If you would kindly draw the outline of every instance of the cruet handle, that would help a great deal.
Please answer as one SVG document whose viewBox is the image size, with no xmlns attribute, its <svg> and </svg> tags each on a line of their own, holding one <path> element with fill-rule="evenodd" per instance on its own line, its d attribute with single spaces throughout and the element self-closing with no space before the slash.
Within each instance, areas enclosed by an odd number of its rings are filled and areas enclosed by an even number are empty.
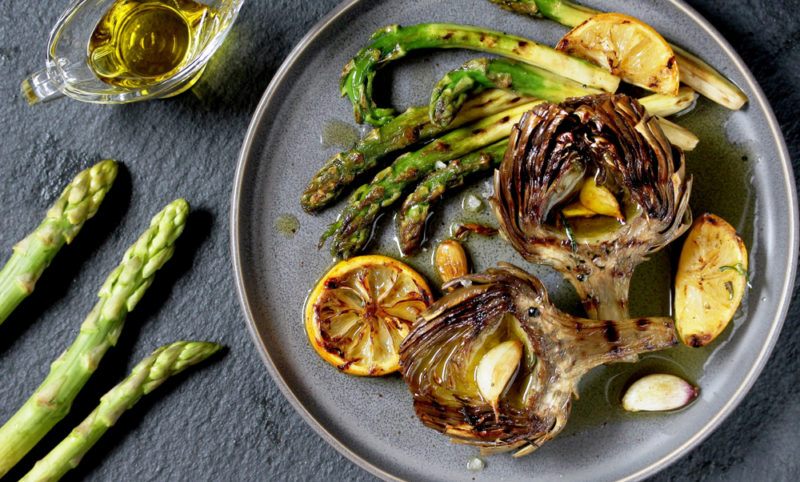
<svg viewBox="0 0 800 482">
<path fill-rule="evenodd" d="M 49 67 L 47 67 L 34 73 L 22 81 L 20 88 L 21 93 L 30 105 L 59 98 L 64 95 L 62 90 L 65 85 L 64 79 Z"/>
</svg>

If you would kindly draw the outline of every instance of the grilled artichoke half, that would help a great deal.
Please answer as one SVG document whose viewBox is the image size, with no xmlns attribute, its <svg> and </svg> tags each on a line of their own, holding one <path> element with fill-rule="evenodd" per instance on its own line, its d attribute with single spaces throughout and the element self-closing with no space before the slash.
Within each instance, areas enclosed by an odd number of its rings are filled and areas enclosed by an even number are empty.
<svg viewBox="0 0 800 482">
<path fill-rule="evenodd" d="M 542 104 L 525 114 L 512 132 L 508 148 L 500 168 L 495 172 L 493 206 L 504 236 L 528 261 L 549 265 L 562 273 L 575 286 L 589 317 L 597 319 L 628 319 L 628 292 L 633 269 L 650 255 L 681 235 L 691 224 L 691 212 L 688 208 L 692 178 L 686 179 L 683 152 L 671 146 L 658 124 L 636 100 L 625 95 L 605 94 L 572 99 L 560 104 Z M 584 181 L 592 176 L 598 184 L 610 190 L 621 202 L 623 219 L 602 216 L 566 219 L 560 210 L 576 196 Z"/>
<path fill-rule="evenodd" d="M 424 312 L 418 323 L 401 345 L 401 372 L 413 395 L 416 413 L 425 425 L 452 437 L 453 441 L 480 447 L 485 454 L 519 449 L 514 456 L 526 455 L 557 435 L 566 423 L 571 407 L 571 399 L 581 377 L 594 367 L 611 362 L 636 360 L 638 354 L 663 349 L 676 344 L 677 338 L 673 321 L 668 318 L 644 318 L 629 320 L 603 321 L 578 318 L 562 312 L 550 303 L 544 287 L 538 279 L 511 265 L 501 264 L 499 268 L 455 280 L 448 285 L 460 287 L 449 293 Z M 497 366 L 485 371 L 480 366 L 499 344 L 522 346 L 522 357 L 509 360 L 517 365 L 514 370 Z M 497 381 L 504 387 L 497 400 L 487 400 L 481 389 L 481 372 L 514 375 Z"/>
</svg>

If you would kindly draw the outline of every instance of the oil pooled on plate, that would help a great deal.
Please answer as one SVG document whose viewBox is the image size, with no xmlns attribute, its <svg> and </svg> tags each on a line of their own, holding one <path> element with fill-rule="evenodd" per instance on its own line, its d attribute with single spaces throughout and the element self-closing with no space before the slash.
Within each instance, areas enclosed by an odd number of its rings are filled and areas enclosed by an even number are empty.
<svg viewBox="0 0 800 482">
<path fill-rule="evenodd" d="M 320 136 L 320 143 L 323 148 L 328 148 L 335 147 L 341 149 L 350 149 L 360 140 L 360 132 L 358 128 L 349 123 L 334 119 L 331 119 L 324 122 Z"/>
<path fill-rule="evenodd" d="M 276 218 L 275 223 L 275 229 L 282 235 L 287 238 L 293 237 L 299 229 L 300 225 L 299 221 L 296 216 L 289 214 L 282 214 Z"/>
<path fill-rule="evenodd" d="M 694 151 L 686 153 L 687 172 L 694 178 L 690 206 L 695 217 L 707 212 L 718 214 L 735 227 L 747 246 L 751 260 L 755 258 L 753 229 L 756 213 L 755 195 L 751 183 L 750 154 L 727 139 L 724 130 L 725 120 L 729 113 L 701 98 L 695 110 L 676 119 L 678 123 L 699 135 L 700 142 Z M 622 410 L 621 399 L 625 389 L 636 379 L 651 373 L 667 373 L 679 376 L 702 389 L 703 367 L 710 355 L 730 338 L 747 313 L 747 295 L 730 326 L 714 341 L 704 348 L 692 348 L 680 344 L 670 349 L 642 356 L 638 363 L 618 363 L 597 368 L 582 379 L 568 425 L 560 436 L 566 436 L 625 417 L 657 416 L 669 417 L 669 413 L 631 414 Z M 441 240 L 451 236 L 451 227 L 458 223 L 476 223 L 497 228 L 497 223 L 487 200 L 492 191 L 489 173 L 482 179 L 475 179 L 465 188 L 453 192 L 428 220 L 427 239 L 421 252 L 409 257 L 402 257 L 394 236 L 393 216 L 385 216 L 376 222 L 375 237 L 368 250 L 403 260 L 426 277 L 435 291 L 440 281 L 432 266 L 433 247 Z M 462 242 L 471 259 L 473 273 L 482 271 L 503 261 L 515 264 L 537 276 L 544 282 L 552 300 L 560 309 L 578 316 L 585 316 L 572 286 L 553 270 L 547 267 L 528 263 L 499 236 L 487 237 L 471 234 Z M 637 267 L 631 283 L 630 302 L 630 316 L 672 316 L 672 293 L 675 270 L 683 241 L 682 237 Z M 474 203 L 473 197 L 481 198 L 484 209 L 472 213 L 463 207 Z"/>
</svg>

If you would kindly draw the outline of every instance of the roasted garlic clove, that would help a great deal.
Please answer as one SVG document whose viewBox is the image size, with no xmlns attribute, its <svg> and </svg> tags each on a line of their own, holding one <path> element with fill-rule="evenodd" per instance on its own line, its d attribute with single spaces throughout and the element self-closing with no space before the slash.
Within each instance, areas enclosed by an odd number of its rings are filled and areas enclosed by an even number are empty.
<svg viewBox="0 0 800 482">
<path fill-rule="evenodd" d="M 401 371 L 413 397 L 416 414 L 425 425 L 447 435 L 455 442 L 480 447 L 482 455 L 518 449 L 520 456 L 532 451 L 557 435 L 566 424 L 570 412 L 572 399 L 582 376 L 595 367 L 611 362 L 636 360 L 638 354 L 666 348 L 678 343 L 672 319 L 666 318 L 645 318 L 622 320 L 592 320 L 574 317 L 561 311 L 550 302 L 545 289 L 539 280 L 518 268 L 503 263 L 501 267 L 464 277 L 455 289 L 444 296 L 421 315 L 414 328 L 401 344 Z"/>
<path fill-rule="evenodd" d="M 436 248 L 434 255 L 434 266 L 442 281 L 442 283 L 446 283 L 452 280 L 466 275 L 469 273 L 466 253 L 460 242 L 450 239 L 441 242 Z"/>
<path fill-rule="evenodd" d="M 594 178 L 589 178 L 583 185 L 579 195 L 580 203 L 592 212 L 602 215 L 613 217 L 624 223 L 624 218 L 621 212 L 619 203 L 615 197 L 606 187 L 598 185 Z"/>
<path fill-rule="evenodd" d="M 476 380 L 478 389 L 483 398 L 492 406 L 496 418 L 499 418 L 498 407 L 499 399 L 516 373 L 523 354 L 523 344 L 517 340 L 510 340 L 499 344 L 492 348 L 481 358 L 476 370 Z"/>
<path fill-rule="evenodd" d="M 591 217 L 599 214 L 584 206 L 580 201 L 576 201 L 564 207 L 561 211 L 565 218 L 587 217 Z"/>
<path fill-rule="evenodd" d="M 634 267 L 684 233 L 691 225 L 691 212 L 688 208 L 692 180 L 685 175 L 685 159 L 682 151 L 670 145 L 657 119 L 649 115 L 638 101 L 623 94 L 604 94 L 570 99 L 560 104 L 543 103 L 524 114 L 510 135 L 508 149 L 495 175 L 492 205 L 505 239 L 528 261 L 548 265 L 559 271 L 575 288 L 590 319 L 628 319 L 628 293 Z M 567 219 L 562 210 L 573 200 L 578 193 L 583 207 L 625 221 L 619 222 L 600 216 Z M 613 186 L 613 193 L 601 186 Z"/>
<path fill-rule="evenodd" d="M 628 388 L 622 400 L 623 408 L 628 411 L 634 412 L 641 411 L 667 411 L 682 408 L 694 400 L 699 395 L 699 389 L 681 378 L 670 374 L 652 374 L 640 378 Z"/>
</svg>

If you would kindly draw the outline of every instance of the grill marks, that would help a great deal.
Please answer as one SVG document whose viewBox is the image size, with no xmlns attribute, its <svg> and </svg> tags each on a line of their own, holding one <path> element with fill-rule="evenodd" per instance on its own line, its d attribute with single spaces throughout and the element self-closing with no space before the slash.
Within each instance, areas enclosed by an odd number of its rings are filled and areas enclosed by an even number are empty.
<svg viewBox="0 0 800 482">
<path fill-rule="evenodd" d="M 538 279 L 509 264 L 482 274 L 471 275 L 449 285 L 455 288 L 428 309 L 401 346 L 401 371 L 413 395 L 416 413 L 424 424 L 464 443 L 495 451 L 510 450 L 530 445 L 522 450 L 527 453 L 558 434 L 566 423 L 571 408 L 571 397 L 582 375 L 595 366 L 619 360 L 628 360 L 640 353 L 664 348 L 676 343 L 674 327 L 668 319 L 651 319 L 599 321 L 573 317 L 560 311 L 549 302 L 546 291 Z M 499 401 L 497 416 L 479 393 L 474 378 L 475 356 L 476 350 L 489 349 L 497 343 L 508 340 L 509 336 L 521 337 L 525 352 L 522 365 L 507 391 Z M 520 329 L 511 330 L 505 323 L 515 323 Z M 535 364 L 527 364 L 531 354 L 535 356 Z"/>
<path fill-rule="evenodd" d="M 674 190 L 668 182 L 676 167 L 672 148 L 661 132 L 656 119 L 649 116 L 637 101 L 625 95 L 606 94 L 571 99 L 560 105 L 547 103 L 539 105 L 524 115 L 511 134 L 510 147 L 501 166 L 501 184 L 514 188 L 503 200 L 514 205 L 525 218 L 525 222 L 541 224 L 556 203 L 551 200 L 565 175 L 580 164 L 584 170 L 598 173 L 601 180 L 610 175 L 629 191 L 633 200 L 643 208 L 649 216 L 660 219 L 674 215 Z"/>
<path fill-rule="evenodd" d="M 611 320 L 607 320 L 605 324 L 604 334 L 606 339 L 609 343 L 615 343 L 619 341 L 619 332 L 616 326 L 615 321 Z"/>
<path fill-rule="evenodd" d="M 602 94 L 570 99 L 559 105 L 548 103 L 540 104 L 524 115 L 511 132 L 509 147 L 495 176 L 492 204 L 504 235 L 516 250 L 530 261 L 549 265 L 561 272 L 575 287 L 590 317 L 616 319 L 627 317 L 628 286 L 633 268 L 646 257 L 682 234 L 690 226 L 686 216 L 692 180 L 685 178 L 684 159 L 681 150 L 672 148 L 657 122 L 636 100 L 625 95 Z M 595 176 L 598 182 L 624 194 L 627 218 L 624 224 L 582 234 L 570 228 L 560 219 L 558 210 L 576 193 L 587 174 Z M 595 263 L 597 256 L 602 256 L 603 263 Z"/>
</svg>

